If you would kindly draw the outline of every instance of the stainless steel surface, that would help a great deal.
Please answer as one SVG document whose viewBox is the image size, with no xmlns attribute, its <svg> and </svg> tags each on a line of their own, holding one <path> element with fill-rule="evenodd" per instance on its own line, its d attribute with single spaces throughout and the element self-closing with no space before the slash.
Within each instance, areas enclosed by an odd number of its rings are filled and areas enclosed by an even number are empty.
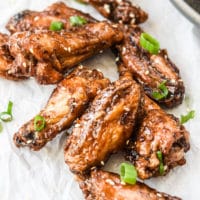
<svg viewBox="0 0 200 200">
<path fill-rule="evenodd" d="M 188 4 L 185 1 L 181 0 L 171 0 L 171 1 L 185 16 L 191 21 L 200 27 L 200 14 L 195 10 Z"/>
</svg>

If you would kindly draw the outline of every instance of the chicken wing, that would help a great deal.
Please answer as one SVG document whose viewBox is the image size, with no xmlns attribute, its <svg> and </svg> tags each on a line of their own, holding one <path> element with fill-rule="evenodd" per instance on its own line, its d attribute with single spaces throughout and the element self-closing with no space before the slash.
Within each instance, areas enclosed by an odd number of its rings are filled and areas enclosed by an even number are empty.
<svg viewBox="0 0 200 200">
<path fill-rule="evenodd" d="M 122 184 L 118 175 L 112 173 L 99 170 L 95 170 L 91 172 L 91 176 L 88 178 L 84 180 L 79 179 L 79 184 L 85 196 L 85 200 L 181 200 L 180 198 L 171 196 L 167 194 L 160 192 L 156 191 L 156 190 L 149 187 L 143 183 L 138 182 L 134 185 L 128 185 Z"/>
<path fill-rule="evenodd" d="M 85 26 L 69 32 L 65 31 L 57 32 L 41 30 L 33 33 L 28 31 L 29 32 L 22 32 L 13 34 L 9 39 L 7 43 L 8 48 L 11 56 L 15 58 L 15 59 L 11 64 L 6 67 L 7 71 L 5 73 L 5 69 L 2 69 L 4 73 L 8 74 L 11 76 L 20 77 L 18 78 L 24 77 L 28 78 L 32 76 L 36 78 L 39 83 L 46 84 L 53 84 L 59 82 L 63 78 L 63 74 L 70 68 L 74 67 L 75 65 L 97 53 L 111 46 L 116 43 L 120 42 L 123 38 L 123 34 L 115 25 L 104 22 L 100 22 L 98 23 L 92 23 L 85 25 Z"/>
<path fill-rule="evenodd" d="M 147 13 L 143 11 L 140 7 L 133 5 L 130 1 L 126 0 L 83 0 L 84 2 L 89 3 L 93 6 L 105 17 L 116 23 L 129 24 L 137 24 L 142 23 L 146 21 L 148 17 Z"/>
<path fill-rule="evenodd" d="M 117 49 L 119 53 L 119 57 L 125 66 L 132 74 L 134 79 L 143 86 L 145 93 L 151 98 L 157 101 L 159 104 L 170 108 L 178 105 L 182 102 L 184 95 L 184 87 L 183 82 L 180 76 L 179 71 L 176 66 L 172 63 L 168 57 L 166 50 L 161 50 L 157 55 L 153 55 L 149 53 L 140 46 L 140 36 L 143 31 L 137 26 L 123 26 L 124 34 L 124 40 L 121 45 L 117 45 Z M 157 91 L 159 86 L 163 81 L 168 90 L 168 94 L 165 98 L 157 100 L 153 95 L 153 92 Z"/>
<path fill-rule="evenodd" d="M 189 138 L 189 134 L 186 130 L 183 125 L 181 125 L 178 119 L 172 115 L 167 113 L 160 108 L 151 100 L 145 95 L 144 102 L 145 116 L 138 130 L 136 139 L 129 143 L 127 149 L 126 154 L 126 158 L 134 164 L 138 172 L 138 174 L 141 179 L 145 179 L 149 178 L 153 176 L 164 175 L 169 172 L 170 169 L 178 165 L 182 165 L 186 162 L 184 157 L 186 152 L 190 149 Z M 159 168 L 161 163 L 157 154 L 160 150 L 163 158 L 164 171 L 160 172 Z"/>
<path fill-rule="evenodd" d="M 176 166 L 185 164 L 185 153 L 189 150 L 190 146 L 189 139 L 189 134 L 182 124 L 181 125 L 178 119 L 172 115 L 167 113 L 159 106 L 152 100 L 146 95 L 144 95 L 144 105 L 143 103 L 144 114 L 140 116 L 140 120 L 138 122 L 137 127 L 133 133 L 132 138 L 127 142 L 126 151 L 126 159 L 132 162 L 136 167 L 138 174 L 141 179 L 145 179 L 149 178 L 153 176 L 164 175 L 169 172 L 170 169 Z M 130 72 L 122 63 L 118 62 L 118 70 L 120 73 L 121 77 L 129 75 L 132 76 Z M 162 155 L 163 159 L 164 171 L 160 175 L 160 161 L 156 154 L 159 150 Z"/>
<path fill-rule="evenodd" d="M 40 131 L 35 131 L 34 126 L 34 118 L 21 127 L 18 132 L 14 136 L 14 141 L 17 147 L 21 147 L 26 146 L 34 150 L 40 150 L 47 142 L 52 140 L 55 136 L 65 129 L 69 128 L 72 124 L 75 119 L 80 116 L 87 107 L 89 103 L 97 94 L 101 90 L 109 85 L 109 80 L 103 77 L 102 73 L 96 70 L 90 70 L 84 67 L 79 67 L 72 72 L 63 80 L 59 83 L 57 87 L 53 92 L 47 104 L 43 110 L 38 115 L 44 117 L 46 124 L 44 129 Z"/>
<path fill-rule="evenodd" d="M 65 151 L 65 161 L 69 166 L 72 172 L 77 173 L 83 174 L 89 170 L 94 166 L 103 165 L 106 160 L 110 154 L 122 149 L 126 141 L 130 137 L 134 127 L 137 117 L 141 111 L 142 97 L 140 87 L 130 78 L 124 77 L 103 90 L 97 95 L 92 103 L 84 115 L 77 122 L 74 126 L 72 133 L 68 139 L 66 144 Z"/>
<path fill-rule="evenodd" d="M 63 29 L 68 30 L 72 29 L 74 27 L 70 25 L 70 20 L 69 20 L 71 16 L 79 16 L 84 17 L 87 21 L 88 23 L 97 21 L 94 18 L 89 15 L 75 9 L 68 7 L 62 2 L 56 2 L 43 11 L 39 12 L 35 11 L 25 10 L 19 13 L 18 13 L 11 18 L 7 24 L 6 27 L 12 34 L 16 32 L 26 31 L 45 30 L 49 30 L 50 24 L 54 21 L 58 21 L 63 23 Z"/>
</svg>

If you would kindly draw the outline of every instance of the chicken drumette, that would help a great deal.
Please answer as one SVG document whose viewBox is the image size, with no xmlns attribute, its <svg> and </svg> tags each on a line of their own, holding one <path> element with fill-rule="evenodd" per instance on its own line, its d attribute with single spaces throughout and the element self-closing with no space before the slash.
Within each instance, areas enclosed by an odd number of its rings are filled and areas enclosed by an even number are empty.
<svg viewBox="0 0 200 200">
<path fill-rule="evenodd" d="M 114 25 L 104 22 L 100 22 L 98 23 L 91 23 L 72 31 L 68 32 L 66 31 L 56 32 L 44 30 L 36 31 L 34 33 L 29 31 L 25 32 L 16 33 L 11 36 L 5 46 L 14 60 L 11 62 L 1 66 L 0 75 L 6 78 L 9 76 L 17 79 L 35 77 L 39 83 L 46 84 L 53 84 L 59 82 L 63 78 L 63 74 L 70 68 L 74 67 L 75 65 L 97 53 L 121 41 L 123 37 L 122 32 Z"/>
<path fill-rule="evenodd" d="M 137 117 L 141 112 L 142 96 L 140 87 L 129 77 L 123 77 L 123 78 L 115 82 L 108 87 L 101 91 L 96 97 L 88 109 L 77 122 L 74 126 L 72 133 L 69 137 L 65 149 L 65 160 L 72 172 L 77 173 L 83 173 L 89 171 L 92 167 L 105 164 L 104 163 L 109 156 L 109 155 L 123 148 L 127 139 L 129 139 L 132 133 Z"/>
<path fill-rule="evenodd" d="M 155 100 L 160 104 L 167 107 L 174 107 L 178 105 L 182 102 L 184 95 L 184 87 L 183 82 L 180 76 L 178 68 L 172 63 L 168 57 L 166 50 L 162 50 L 156 55 L 151 54 L 145 50 L 140 46 L 140 36 L 143 31 L 137 26 L 123 26 L 124 39 L 121 45 L 117 45 L 117 49 L 119 54 L 120 59 L 129 72 L 131 72 L 134 79 L 143 86 L 145 93 L 151 98 Z M 161 99 L 156 99 L 153 95 L 154 92 L 158 90 L 159 85 L 164 82 L 168 90 L 168 95 Z"/>
<path fill-rule="evenodd" d="M 62 22 L 63 24 L 63 29 L 68 30 L 70 30 L 74 28 L 70 23 L 70 17 L 73 16 L 80 16 L 87 20 L 88 23 L 97 21 L 89 15 L 78 10 L 71 8 L 67 6 L 62 2 L 56 2 L 48 7 L 43 11 L 39 12 L 35 11 L 25 10 L 19 13 L 18 13 L 11 18 L 7 24 L 6 27 L 12 34 L 16 32 L 26 31 L 45 30 L 49 30 L 51 22 L 56 21 Z"/>
<path fill-rule="evenodd" d="M 18 147 L 27 146 L 34 150 L 38 150 L 42 148 L 48 141 L 50 141 L 58 134 L 62 131 L 70 127 L 75 119 L 80 116 L 100 90 L 108 86 L 110 82 L 108 79 L 104 78 L 102 73 L 96 70 L 90 70 L 84 67 L 79 67 L 72 72 L 63 80 L 59 83 L 57 87 L 52 94 L 47 104 L 43 110 L 38 115 L 44 117 L 46 124 L 43 130 L 37 132 L 34 127 L 34 118 L 21 127 L 18 132 L 14 136 L 14 142 Z"/>
<path fill-rule="evenodd" d="M 167 194 L 160 192 L 156 191 L 156 190 L 149 187 L 143 183 L 138 182 L 134 185 L 122 184 L 118 175 L 100 170 L 95 170 L 93 171 L 92 171 L 90 176 L 84 179 L 83 177 L 79 178 L 79 184 L 85 196 L 85 200 L 181 200 L 180 198 L 171 196 Z"/>
<path fill-rule="evenodd" d="M 142 23 L 146 21 L 148 17 L 147 13 L 143 11 L 140 7 L 133 5 L 130 1 L 126 0 L 81 0 L 84 2 L 89 3 L 97 9 L 103 16 L 116 23 L 129 24 L 137 24 Z"/>
</svg>

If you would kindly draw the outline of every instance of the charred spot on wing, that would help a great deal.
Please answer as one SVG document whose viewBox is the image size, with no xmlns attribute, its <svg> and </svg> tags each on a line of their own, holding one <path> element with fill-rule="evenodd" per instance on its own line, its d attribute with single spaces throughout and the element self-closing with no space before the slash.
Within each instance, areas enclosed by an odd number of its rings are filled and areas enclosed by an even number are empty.
<svg viewBox="0 0 200 200">
<path fill-rule="evenodd" d="M 24 17 L 28 15 L 30 11 L 29 10 L 25 10 L 21 12 L 20 12 L 13 16 L 13 18 L 12 18 L 15 23 L 17 23 L 21 21 Z"/>
</svg>

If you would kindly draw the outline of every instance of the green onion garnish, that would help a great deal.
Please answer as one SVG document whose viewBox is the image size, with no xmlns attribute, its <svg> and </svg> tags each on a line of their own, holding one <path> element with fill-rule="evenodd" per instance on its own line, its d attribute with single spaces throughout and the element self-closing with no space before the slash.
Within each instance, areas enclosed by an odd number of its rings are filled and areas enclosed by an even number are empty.
<svg viewBox="0 0 200 200">
<path fill-rule="evenodd" d="M 34 127 L 35 131 L 40 131 L 44 129 L 46 122 L 44 118 L 45 117 L 43 117 L 39 115 L 37 115 L 34 119 Z"/>
<path fill-rule="evenodd" d="M 158 89 L 161 91 L 155 91 L 152 93 L 152 97 L 157 100 L 160 100 L 166 97 L 167 97 L 167 96 L 169 92 L 165 84 L 166 84 L 166 81 L 163 81 L 158 87 Z"/>
<path fill-rule="evenodd" d="M 157 151 L 157 157 L 159 160 L 160 161 L 159 170 L 160 175 L 163 175 L 164 171 L 164 167 L 163 160 L 162 152 L 161 151 Z"/>
<path fill-rule="evenodd" d="M 49 28 L 51 31 L 59 31 L 63 29 L 63 23 L 59 21 L 54 21 L 52 22 L 51 23 L 51 24 Z"/>
<path fill-rule="evenodd" d="M 9 101 L 7 108 L 7 111 L 3 112 L 0 113 L 0 119 L 5 122 L 8 122 L 12 120 L 13 119 L 12 112 L 13 102 Z"/>
<path fill-rule="evenodd" d="M 160 46 L 159 42 L 150 35 L 146 33 L 142 33 L 140 37 L 140 45 L 146 50 L 150 53 L 153 54 L 158 54 L 160 47 Z"/>
<path fill-rule="evenodd" d="M 137 172 L 134 166 L 130 164 L 126 163 L 122 163 L 120 166 L 120 175 L 121 181 L 125 183 L 132 184 L 132 185 L 136 183 L 137 176 Z"/>
<path fill-rule="evenodd" d="M 87 21 L 84 17 L 78 16 L 71 16 L 70 19 L 70 25 L 73 26 L 79 26 L 83 25 L 87 23 Z"/>
<path fill-rule="evenodd" d="M 0 125 L 0 134 L 3 130 L 3 127 L 1 122 Z"/>
<path fill-rule="evenodd" d="M 185 115 L 181 115 L 181 119 L 180 120 L 181 124 L 183 124 L 190 120 L 191 118 L 192 120 L 195 116 L 195 111 L 193 110 L 189 111 L 191 112 L 187 112 L 189 113 Z"/>
</svg>

